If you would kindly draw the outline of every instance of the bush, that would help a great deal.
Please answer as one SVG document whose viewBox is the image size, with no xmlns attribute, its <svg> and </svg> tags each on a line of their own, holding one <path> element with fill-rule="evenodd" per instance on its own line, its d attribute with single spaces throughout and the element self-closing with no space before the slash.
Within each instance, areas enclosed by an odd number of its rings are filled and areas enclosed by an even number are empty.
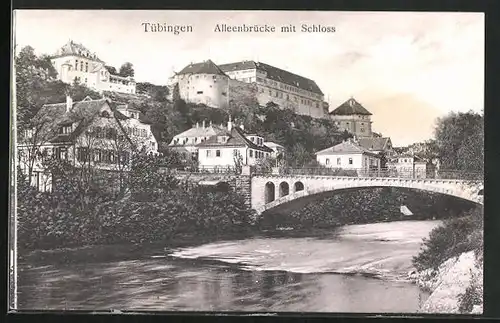
<svg viewBox="0 0 500 323">
<path fill-rule="evenodd" d="M 478 207 L 464 216 L 459 218 L 447 220 L 441 225 L 431 231 L 429 238 L 424 239 L 423 245 L 419 254 L 413 258 L 413 264 L 417 270 L 424 270 L 429 268 L 436 269 L 444 262 L 448 259 L 458 256 L 463 253 L 474 250 L 481 250 L 483 245 L 483 211 L 482 207 Z"/>
</svg>

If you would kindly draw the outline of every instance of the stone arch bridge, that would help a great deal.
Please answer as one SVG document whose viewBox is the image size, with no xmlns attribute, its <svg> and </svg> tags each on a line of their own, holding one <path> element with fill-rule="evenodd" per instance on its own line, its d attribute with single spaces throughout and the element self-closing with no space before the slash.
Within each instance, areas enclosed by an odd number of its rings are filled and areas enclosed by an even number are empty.
<svg viewBox="0 0 500 323">
<path fill-rule="evenodd" d="M 251 205 L 259 214 L 272 209 L 277 210 L 281 208 L 293 209 L 304 203 L 332 194 L 332 192 L 358 189 L 371 187 L 375 188 L 382 187 L 408 188 L 450 195 L 479 204 L 483 204 L 483 197 L 481 193 L 483 186 L 483 181 L 446 179 L 429 179 L 370 177 L 324 176 L 316 175 L 312 176 L 304 175 L 282 176 L 272 176 L 254 176 L 251 180 Z"/>
<path fill-rule="evenodd" d="M 326 175 L 290 175 L 262 174 L 256 175 L 248 173 L 246 174 L 189 174 L 190 180 L 205 185 L 227 184 L 246 197 L 249 205 L 259 214 L 270 210 L 277 211 L 293 210 L 311 201 L 322 198 L 340 191 L 361 189 L 370 187 L 374 188 L 385 187 L 408 188 L 450 195 L 479 204 L 483 204 L 483 180 L 444 179 L 430 178 L 367 177 L 338 176 Z M 178 178 L 186 178 L 184 174 Z"/>
</svg>

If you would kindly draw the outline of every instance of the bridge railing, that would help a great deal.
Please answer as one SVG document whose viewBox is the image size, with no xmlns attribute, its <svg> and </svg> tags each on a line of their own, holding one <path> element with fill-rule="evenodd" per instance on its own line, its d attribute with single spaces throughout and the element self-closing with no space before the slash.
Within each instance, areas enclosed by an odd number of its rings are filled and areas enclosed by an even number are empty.
<svg viewBox="0 0 500 323">
<path fill-rule="evenodd" d="M 192 167 L 180 169 L 176 169 L 175 172 L 180 174 L 185 173 L 189 173 L 210 174 L 216 173 L 219 174 L 238 174 L 242 171 L 234 166 L 221 166 L 215 165 L 213 166 L 202 166 Z"/>
<path fill-rule="evenodd" d="M 314 168 L 284 168 L 276 169 L 273 171 L 260 171 L 258 175 L 307 175 L 328 176 L 351 177 L 363 177 L 398 178 L 421 179 L 449 179 L 472 180 L 483 180 L 483 174 L 478 172 L 470 172 L 454 170 L 450 170 L 428 171 L 415 169 L 415 170 L 388 169 L 388 168 L 379 169 L 371 168 L 354 168 L 348 169 L 336 168 L 316 167 Z"/>
</svg>

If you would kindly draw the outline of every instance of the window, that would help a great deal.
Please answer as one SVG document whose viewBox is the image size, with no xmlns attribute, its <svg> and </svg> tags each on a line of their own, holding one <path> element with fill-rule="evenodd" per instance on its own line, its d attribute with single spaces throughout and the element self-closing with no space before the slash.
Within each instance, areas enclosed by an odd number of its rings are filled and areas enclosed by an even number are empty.
<svg viewBox="0 0 500 323">
<path fill-rule="evenodd" d="M 86 62 L 85 65 L 85 72 L 88 72 L 88 62 Z"/>
<path fill-rule="evenodd" d="M 227 96 L 227 93 L 225 92 L 220 93 L 223 95 L 221 96 Z"/>
<path fill-rule="evenodd" d="M 203 91 L 197 91 L 197 94 L 203 94 Z"/>
<path fill-rule="evenodd" d="M 78 60 L 75 60 L 75 70 L 78 70 Z"/>
<path fill-rule="evenodd" d="M 353 159 L 351 158 L 349 158 L 349 165 L 352 165 L 353 163 Z"/>
<path fill-rule="evenodd" d="M 337 165 L 341 165 L 341 158 L 337 158 Z"/>
<path fill-rule="evenodd" d="M 83 62 L 81 62 L 80 65 L 80 71 L 83 71 Z"/>
<path fill-rule="evenodd" d="M 101 150 L 99 149 L 95 149 L 94 152 L 94 161 L 96 162 L 100 162 L 101 160 Z"/>
<path fill-rule="evenodd" d="M 64 160 L 67 159 L 67 148 L 65 147 L 60 147 L 56 148 L 56 158 L 60 160 Z"/>
<path fill-rule="evenodd" d="M 287 94 L 286 99 L 289 100 L 290 99 L 289 94 Z"/>
<path fill-rule="evenodd" d="M 253 150 L 250 149 L 249 152 L 249 156 L 252 157 L 253 157 Z"/>
<path fill-rule="evenodd" d="M 216 79 L 216 75 L 214 75 L 211 77 L 215 80 Z"/>
<path fill-rule="evenodd" d="M 238 156 L 239 154 L 238 150 L 236 149 L 234 149 L 233 152 L 233 156 Z"/>
<path fill-rule="evenodd" d="M 330 162 L 329 157 L 328 159 L 327 157 L 325 162 L 327 166 L 328 164 L 329 166 Z"/>
<path fill-rule="evenodd" d="M 364 128 L 361 128 L 360 131 L 363 132 L 365 131 Z"/>
<path fill-rule="evenodd" d="M 83 162 L 88 161 L 89 153 L 89 152 L 88 148 L 84 147 L 80 147 L 82 148 L 77 148 L 77 159 L 79 162 Z"/>
<path fill-rule="evenodd" d="M 216 157 L 221 157 L 221 151 L 220 150 L 216 150 Z"/>
<path fill-rule="evenodd" d="M 206 155 L 207 157 L 211 157 L 211 150 L 207 150 Z"/>
</svg>

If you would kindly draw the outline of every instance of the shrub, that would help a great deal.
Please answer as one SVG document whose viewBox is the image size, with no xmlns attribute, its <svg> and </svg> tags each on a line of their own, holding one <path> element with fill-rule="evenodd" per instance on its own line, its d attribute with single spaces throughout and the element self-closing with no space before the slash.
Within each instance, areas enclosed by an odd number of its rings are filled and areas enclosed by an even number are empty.
<svg viewBox="0 0 500 323">
<path fill-rule="evenodd" d="M 483 242 L 482 238 L 483 232 L 483 212 L 482 207 L 478 207 L 464 216 L 459 218 L 447 220 L 441 225 L 431 231 L 429 238 L 424 239 L 423 245 L 419 254 L 413 258 L 413 264 L 417 270 L 422 270 L 430 268 L 437 269 L 442 263 L 448 259 L 458 256 L 462 253 L 474 250 L 478 250 L 482 248 Z"/>
</svg>

